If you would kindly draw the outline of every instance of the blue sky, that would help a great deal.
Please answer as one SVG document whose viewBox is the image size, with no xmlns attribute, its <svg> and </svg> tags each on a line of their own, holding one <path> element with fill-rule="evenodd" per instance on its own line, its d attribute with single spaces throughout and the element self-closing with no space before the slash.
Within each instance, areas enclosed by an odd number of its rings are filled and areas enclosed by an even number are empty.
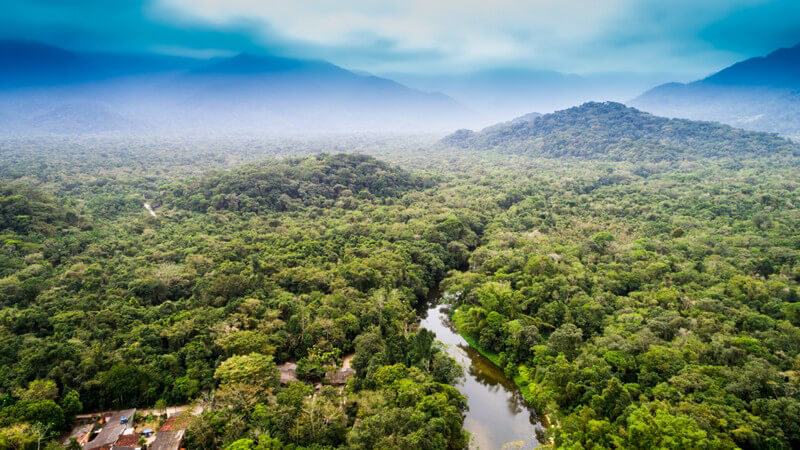
<svg viewBox="0 0 800 450">
<path fill-rule="evenodd" d="M 348 68 L 382 72 L 445 74 L 501 67 L 549 69 L 573 73 L 619 72 L 668 73 L 685 79 L 705 75 L 740 59 L 800 43 L 800 0 L 413 0 L 397 1 L 359 0 L 0 0 L 0 37 L 39 40 L 75 49 L 156 52 L 204 57 L 231 54 L 242 51 L 263 51 L 282 55 L 326 59 Z"/>
</svg>

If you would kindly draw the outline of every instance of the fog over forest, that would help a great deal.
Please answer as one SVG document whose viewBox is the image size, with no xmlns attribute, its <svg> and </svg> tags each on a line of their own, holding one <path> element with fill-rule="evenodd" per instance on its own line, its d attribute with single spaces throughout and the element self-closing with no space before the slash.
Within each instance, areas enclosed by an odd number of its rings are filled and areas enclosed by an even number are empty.
<svg viewBox="0 0 800 450">
<path fill-rule="evenodd" d="M 677 2 L 620 1 L 504 2 L 283 2 L 154 0 L 65 2 L 12 0 L 0 5 L 0 449 L 94 450 L 565 449 L 800 449 L 800 33 L 800 7 L 790 0 Z"/>
</svg>

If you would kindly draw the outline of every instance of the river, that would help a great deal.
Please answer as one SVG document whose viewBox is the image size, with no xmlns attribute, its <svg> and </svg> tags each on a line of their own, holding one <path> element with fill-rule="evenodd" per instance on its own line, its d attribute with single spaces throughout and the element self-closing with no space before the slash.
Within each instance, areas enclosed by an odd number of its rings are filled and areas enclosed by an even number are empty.
<svg viewBox="0 0 800 450">
<path fill-rule="evenodd" d="M 467 343 L 452 327 L 446 312 L 447 305 L 438 305 L 429 308 L 421 319 L 421 326 L 435 333 L 437 339 L 446 344 L 448 353 L 465 368 L 465 378 L 456 386 L 467 398 L 469 408 L 464 421 L 464 428 L 472 434 L 471 448 L 478 448 L 482 450 L 505 449 L 529 449 L 539 447 L 535 431 L 543 429 L 536 419 L 534 411 L 528 407 L 517 386 L 505 376 L 504 372 Z"/>
</svg>

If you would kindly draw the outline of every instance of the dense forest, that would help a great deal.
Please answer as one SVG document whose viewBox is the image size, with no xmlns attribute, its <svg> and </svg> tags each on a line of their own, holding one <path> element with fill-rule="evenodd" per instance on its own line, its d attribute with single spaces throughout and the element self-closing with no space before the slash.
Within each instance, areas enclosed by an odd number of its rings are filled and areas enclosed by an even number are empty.
<svg viewBox="0 0 800 450">
<path fill-rule="evenodd" d="M 657 118 L 612 104 L 590 105 L 492 128 L 502 138 L 468 134 L 461 149 L 413 140 L 376 138 L 326 145 L 319 142 L 278 144 L 237 141 L 239 146 L 205 146 L 193 154 L 194 143 L 87 140 L 56 142 L 9 139 L 0 144 L 16 157 L 0 161 L 0 448 L 63 448 L 57 443 L 77 413 L 162 404 L 203 406 L 187 428 L 186 447 L 204 449 L 353 448 L 462 449 L 471 441 L 463 426 L 466 400 L 454 385 L 464 373 L 429 331 L 418 328 L 418 310 L 444 292 L 455 324 L 472 345 L 501 365 L 534 409 L 550 418 L 549 445 L 561 448 L 791 448 L 800 445 L 800 192 L 797 145 L 777 137 L 710 124 Z M 344 386 L 330 385 L 324 376 L 351 355 L 355 376 Z M 278 365 L 296 361 L 298 381 L 281 384 Z M 648 123 L 639 134 L 623 126 L 633 115 Z"/>
<path fill-rule="evenodd" d="M 570 157 L 624 161 L 659 161 L 731 156 L 750 157 L 769 154 L 787 154 L 800 155 L 800 146 L 792 141 L 767 133 L 740 130 L 722 124 L 660 117 L 614 102 L 589 103 L 537 117 L 526 117 L 490 127 L 477 133 L 469 130 L 460 130 L 442 140 L 441 144 L 446 146 L 520 154 L 536 157 Z"/>
</svg>

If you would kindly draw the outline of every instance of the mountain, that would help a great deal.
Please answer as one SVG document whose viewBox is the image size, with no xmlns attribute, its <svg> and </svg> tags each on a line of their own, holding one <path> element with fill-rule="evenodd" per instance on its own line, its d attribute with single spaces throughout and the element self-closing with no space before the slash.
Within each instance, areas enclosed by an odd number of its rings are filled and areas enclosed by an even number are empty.
<svg viewBox="0 0 800 450">
<path fill-rule="evenodd" d="M 274 130 L 310 131 L 415 130 L 444 129 L 444 124 L 453 126 L 465 116 L 466 110 L 459 104 L 445 95 L 418 91 L 384 78 L 360 75 L 324 61 L 290 59 L 248 54 L 244 54 L 183 74 L 171 82 L 169 90 L 184 96 L 180 103 L 188 112 L 183 116 L 195 123 L 221 123 L 227 129 L 267 127 Z"/>
<path fill-rule="evenodd" d="M 775 51 L 764 57 L 756 57 L 735 64 L 706 78 L 705 82 L 720 85 L 743 86 L 755 86 L 796 89 L 800 88 L 800 44 L 790 48 L 783 48 Z"/>
<path fill-rule="evenodd" d="M 31 117 L 28 122 L 34 130 L 46 130 L 61 134 L 76 133 L 100 133 L 134 129 L 135 124 L 121 115 L 114 112 L 109 108 L 97 103 L 86 102 L 84 103 L 72 103 L 64 104 L 46 112 Z"/>
<path fill-rule="evenodd" d="M 233 57 L 203 60 L 156 55 L 89 53 L 74 52 L 39 43 L 23 41 L 1 41 L 0 51 L 0 133 L 21 133 L 149 132 L 156 133 L 283 133 L 308 132 L 441 130 L 453 129 L 469 112 L 453 99 L 442 94 L 422 92 L 384 78 L 354 73 L 325 61 L 288 58 L 271 55 L 241 54 Z"/>
<path fill-rule="evenodd" d="M 0 45 L 0 89 L 21 88 L 36 86 L 51 86 L 94 81 L 118 77 L 151 73 L 161 73 L 178 70 L 187 70 L 197 66 L 203 62 L 189 58 L 160 55 L 138 54 L 89 53 L 74 52 L 39 42 L 15 40 L 1 40 Z"/>
<path fill-rule="evenodd" d="M 705 78 L 688 84 L 668 83 L 649 90 L 632 101 L 631 105 L 654 113 L 668 116 L 717 121 L 748 129 L 775 132 L 788 136 L 800 137 L 800 44 L 791 48 L 779 49 L 764 57 L 752 58 L 735 64 Z"/>
<path fill-rule="evenodd" d="M 491 150 L 507 153 L 550 158 L 567 157 L 637 161 L 644 160 L 653 161 L 686 159 L 734 155 L 777 154 L 782 153 L 800 155 L 800 145 L 773 134 L 742 130 L 715 123 L 658 117 L 618 103 L 610 102 L 600 103 L 593 102 L 527 120 L 515 120 L 487 128 L 479 132 L 460 130 L 442 140 L 441 144 L 445 146 L 479 150 Z"/>
<path fill-rule="evenodd" d="M 514 115 L 520 115 L 532 110 L 544 112 L 550 112 L 566 108 L 589 101 L 607 100 L 612 101 L 626 101 L 651 87 L 671 79 L 671 76 L 662 74 L 648 75 L 625 73 L 568 74 L 556 71 L 514 68 L 499 68 L 447 75 L 427 75 L 391 73 L 385 75 L 417 89 L 444 92 L 478 113 L 478 126 L 484 126 Z"/>
</svg>

